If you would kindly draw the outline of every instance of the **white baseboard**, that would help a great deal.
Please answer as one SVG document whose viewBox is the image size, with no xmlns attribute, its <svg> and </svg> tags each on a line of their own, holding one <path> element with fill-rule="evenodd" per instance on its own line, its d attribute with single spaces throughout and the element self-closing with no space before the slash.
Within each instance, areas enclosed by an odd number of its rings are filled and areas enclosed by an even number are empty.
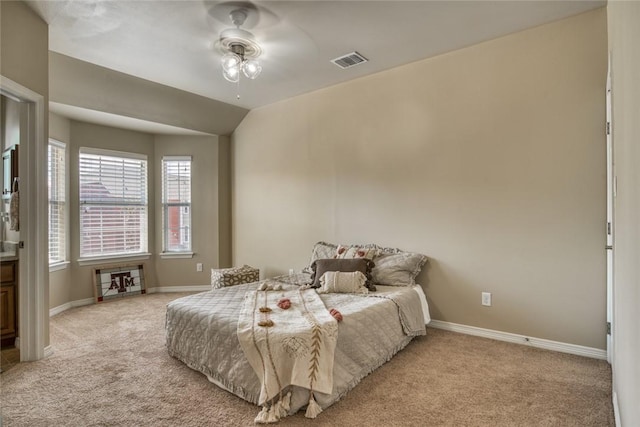
<svg viewBox="0 0 640 427">
<path fill-rule="evenodd" d="M 85 299 L 68 302 L 59 306 L 53 308 L 49 310 L 50 317 L 54 316 L 67 310 L 71 308 L 83 306 L 92 304 L 95 302 L 94 298 L 87 298 Z"/>
<path fill-rule="evenodd" d="M 186 292 L 199 292 L 211 290 L 211 285 L 194 285 L 192 286 L 178 286 L 158 287 L 148 288 L 146 293 L 163 293 Z M 72 301 L 53 308 L 49 310 L 50 318 L 71 308 L 94 304 L 95 300 L 93 297 L 80 300 Z"/>
<path fill-rule="evenodd" d="M 207 291 L 211 290 L 211 285 L 191 285 L 189 286 L 174 286 L 158 287 L 148 288 L 146 293 L 164 293 L 185 292 L 200 292 Z"/>
<path fill-rule="evenodd" d="M 617 427 L 621 427 L 622 425 L 620 419 L 619 407 L 618 404 L 617 393 L 614 391 L 612 394 L 613 407 L 614 413 L 615 426 Z"/>
<path fill-rule="evenodd" d="M 606 360 L 607 356 L 606 350 L 560 342 L 509 333 L 465 325 L 436 320 L 432 320 L 428 325 L 434 328 L 492 339 L 502 341 L 525 345 L 543 349 L 567 353 L 587 357 Z"/>
</svg>

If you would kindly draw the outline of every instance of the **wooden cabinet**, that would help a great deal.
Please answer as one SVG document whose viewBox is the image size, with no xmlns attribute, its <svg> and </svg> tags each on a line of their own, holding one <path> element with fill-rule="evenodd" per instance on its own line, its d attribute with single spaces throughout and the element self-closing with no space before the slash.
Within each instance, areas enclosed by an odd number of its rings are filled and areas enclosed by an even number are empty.
<svg viewBox="0 0 640 427">
<path fill-rule="evenodd" d="M 12 345 L 17 333 L 18 326 L 17 323 L 17 288 L 18 284 L 17 275 L 17 261 L 2 261 L 0 264 L 0 333 L 3 346 L 7 343 Z"/>
</svg>

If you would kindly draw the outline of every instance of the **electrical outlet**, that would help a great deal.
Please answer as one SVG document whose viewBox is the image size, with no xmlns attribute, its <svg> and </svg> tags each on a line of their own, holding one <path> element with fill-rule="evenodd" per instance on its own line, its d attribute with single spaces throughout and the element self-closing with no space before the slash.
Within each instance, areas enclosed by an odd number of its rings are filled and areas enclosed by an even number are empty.
<svg viewBox="0 0 640 427">
<path fill-rule="evenodd" d="M 491 298 L 491 293 L 487 292 L 482 292 L 482 305 L 485 306 L 490 306 L 492 305 Z"/>
<path fill-rule="evenodd" d="M 203 264 L 201 263 L 197 263 L 196 266 L 196 271 L 198 272 L 202 272 L 203 270 Z"/>
</svg>

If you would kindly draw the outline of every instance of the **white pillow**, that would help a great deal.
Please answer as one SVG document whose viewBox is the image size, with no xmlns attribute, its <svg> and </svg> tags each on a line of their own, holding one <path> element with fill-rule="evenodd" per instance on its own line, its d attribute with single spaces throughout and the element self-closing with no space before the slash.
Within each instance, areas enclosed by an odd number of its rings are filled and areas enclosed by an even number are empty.
<svg viewBox="0 0 640 427">
<path fill-rule="evenodd" d="M 367 294 L 368 290 L 365 284 L 367 280 L 365 275 L 361 271 L 349 272 L 327 271 L 322 276 L 320 279 L 320 283 L 321 287 L 317 289 L 317 293 L 356 293 Z"/>
</svg>

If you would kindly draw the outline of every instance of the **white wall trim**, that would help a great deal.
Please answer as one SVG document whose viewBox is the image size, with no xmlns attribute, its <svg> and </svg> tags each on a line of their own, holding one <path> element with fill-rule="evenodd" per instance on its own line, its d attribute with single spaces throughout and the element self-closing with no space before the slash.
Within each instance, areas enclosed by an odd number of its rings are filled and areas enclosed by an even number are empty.
<svg viewBox="0 0 640 427">
<path fill-rule="evenodd" d="M 63 262 L 59 262 L 52 264 L 49 265 L 49 273 L 62 270 L 69 268 L 70 262 L 68 261 L 61 261 Z"/>
<path fill-rule="evenodd" d="M 189 286 L 176 286 L 156 287 L 148 288 L 146 293 L 163 293 L 184 292 L 200 292 L 207 291 L 211 290 L 211 285 L 191 285 Z"/>
<path fill-rule="evenodd" d="M 193 252 L 163 252 L 158 255 L 163 259 L 188 259 L 193 258 L 194 254 Z"/>
<path fill-rule="evenodd" d="M 111 264 L 119 262 L 132 262 L 144 260 L 148 260 L 152 253 L 145 252 L 143 253 L 130 254 L 112 255 L 104 256 L 86 257 L 78 259 L 77 261 L 80 266 L 85 266 L 107 264 Z"/>
<path fill-rule="evenodd" d="M 191 286 L 180 286 L 156 287 L 148 288 L 146 292 L 147 294 L 156 293 L 165 293 L 188 292 L 199 292 L 211 290 L 211 285 L 193 285 Z M 50 318 L 72 308 L 94 304 L 95 300 L 93 297 L 80 300 L 72 301 L 50 309 L 49 312 Z"/>
<path fill-rule="evenodd" d="M 50 317 L 54 316 L 67 310 L 71 308 L 94 304 L 96 300 L 93 298 L 87 298 L 85 299 L 68 302 L 59 306 L 53 308 L 49 310 Z"/>
<path fill-rule="evenodd" d="M 471 326 L 436 320 L 432 320 L 429 324 L 430 327 L 455 332 L 497 340 L 530 346 L 543 349 L 567 353 L 587 357 L 605 360 L 607 359 L 607 354 L 606 350 L 566 343 L 537 338 Z"/>
<path fill-rule="evenodd" d="M 0 90 L 32 104 L 27 106 L 29 118 L 29 126 L 24 146 L 20 147 L 19 165 L 21 189 L 27 189 L 21 198 L 20 221 L 20 240 L 25 242 L 25 247 L 20 249 L 18 313 L 19 311 L 19 335 L 21 339 L 20 361 L 35 361 L 44 357 L 47 301 L 45 292 L 48 288 L 49 273 L 48 268 L 48 247 L 46 243 L 48 225 L 46 160 L 48 135 L 45 135 L 45 100 L 44 96 L 3 76 L 0 76 Z"/>
<path fill-rule="evenodd" d="M 54 353 L 54 351 L 51 345 L 50 345 L 46 347 L 45 346 L 44 353 L 44 357 L 47 358 L 53 355 Z"/>
<path fill-rule="evenodd" d="M 618 427 L 622 427 L 620 416 L 618 401 L 617 397 L 617 393 L 614 391 L 612 394 L 612 398 L 614 414 L 615 426 Z"/>
</svg>

